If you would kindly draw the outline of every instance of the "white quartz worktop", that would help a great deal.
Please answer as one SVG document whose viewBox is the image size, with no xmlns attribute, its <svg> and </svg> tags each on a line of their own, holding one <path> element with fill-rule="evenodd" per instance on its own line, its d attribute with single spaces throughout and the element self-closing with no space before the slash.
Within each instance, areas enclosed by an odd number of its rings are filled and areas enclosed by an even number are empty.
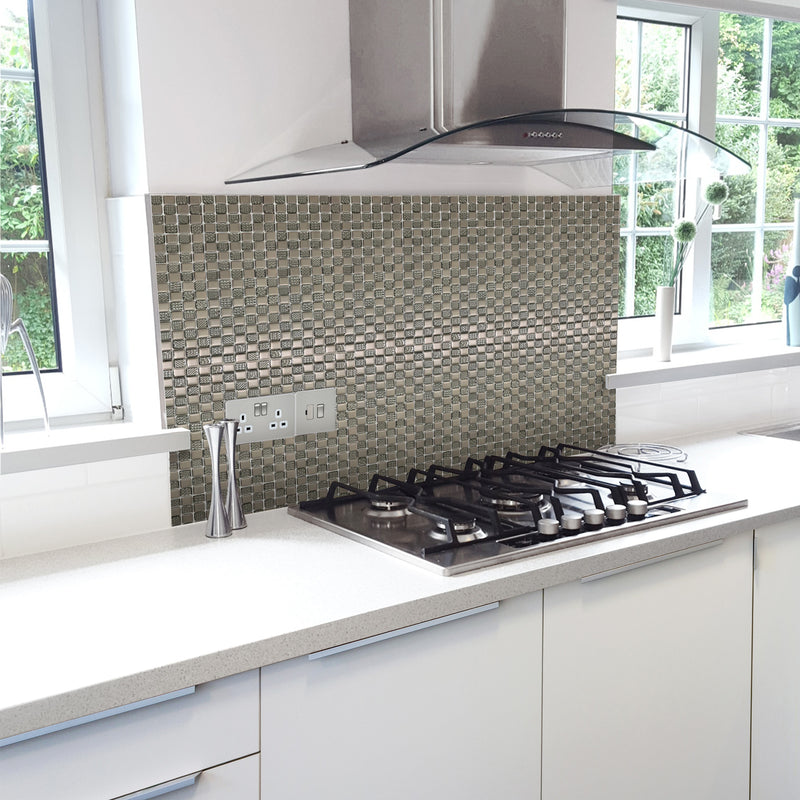
<svg viewBox="0 0 800 800">
<path fill-rule="evenodd" d="M 731 434 L 680 442 L 706 491 L 749 498 L 748 508 L 545 554 L 459 576 L 442 577 L 289 516 L 284 509 L 249 515 L 247 528 L 224 540 L 207 540 L 203 523 L 0 562 L 0 738 L 308 653 L 722 538 L 740 531 L 797 516 L 800 512 L 797 472 L 800 442 Z"/>
</svg>

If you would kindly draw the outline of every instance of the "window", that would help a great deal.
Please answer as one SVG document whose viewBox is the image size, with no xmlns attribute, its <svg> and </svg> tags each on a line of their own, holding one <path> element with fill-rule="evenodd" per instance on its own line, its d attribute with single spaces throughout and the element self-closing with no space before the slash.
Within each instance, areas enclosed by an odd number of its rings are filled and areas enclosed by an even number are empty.
<svg viewBox="0 0 800 800">
<path fill-rule="evenodd" d="M 644 113 L 682 127 L 688 126 L 688 58 L 691 32 L 689 26 L 620 18 L 617 27 L 617 62 L 616 107 L 621 110 Z M 672 181 L 646 182 L 634 181 L 616 185 L 615 191 L 622 196 L 621 219 L 620 317 L 640 316 L 654 313 L 656 287 L 661 283 L 664 271 L 672 254 L 671 226 L 685 211 L 680 177 L 677 173 Z M 619 159 L 618 167 L 635 175 L 639 166 L 636 155 L 627 160 Z"/>
<path fill-rule="evenodd" d="M 617 105 L 625 110 L 637 110 L 686 126 L 727 146 L 752 164 L 750 174 L 726 178 L 731 194 L 717 215 L 704 214 L 680 283 L 676 341 L 705 341 L 716 329 L 781 320 L 783 309 L 783 282 L 793 250 L 794 194 L 800 187 L 800 91 L 795 77 L 800 73 L 800 24 L 741 15 L 672 7 L 676 11 L 660 15 L 630 8 L 621 9 L 617 32 Z M 620 337 L 622 350 L 641 338 L 643 318 L 653 313 L 655 291 L 664 265 L 672 260 L 671 225 L 678 216 L 699 217 L 705 207 L 699 182 L 677 178 L 674 184 L 643 183 L 622 191 Z"/>
<path fill-rule="evenodd" d="M 21 316 L 29 333 L 38 365 L 43 370 L 60 368 L 60 356 L 55 313 L 55 292 L 43 150 L 41 141 L 39 92 L 36 84 L 35 51 L 31 44 L 31 28 L 27 0 L 10 0 L 4 4 L 0 45 L 0 100 L 2 107 L 0 138 L 0 269 L 11 284 L 15 300 L 14 318 Z M 12 337 L 3 356 L 4 373 L 23 372 L 31 368 L 20 337 Z"/>
<path fill-rule="evenodd" d="M 40 364 L 51 370 L 42 376 L 50 416 L 97 420 L 110 418 L 109 353 L 106 318 L 109 313 L 107 235 L 104 201 L 107 191 L 107 177 L 97 16 L 94 4 L 75 0 L 7 0 L 2 8 L 3 126 L 2 270 L 15 284 L 19 312 L 32 338 Z M 24 361 L 7 365 L 4 361 L 3 403 L 7 431 L 18 425 L 41 424 L 37 386 Z M 35 50 L 29 57 L 20 25 L 29 20 L 35 24 Z M 47 157 L 46 190 L 42 168 L 44 153 Z M 51 322 L 44 322 L 55 299 Z M 12 94 L 25 102 L 11 103 Z M 40 124 L 38 135 L 33 133 L 35 122 Z M 8 347 L 16 347 L 16 336 Z"/>
<path fill-rule="evenodd" d="M 712 327 L 778 320 L 782 317 L 784 280 L 792 257 L 794 205 L 793 194 L 800 189 L 800 66 L 800 24 L 732 14 L 720 14 L 716 135 L 720 142 L 742 154 L 754 167 L 749 175 L 729 179 L 732 198 L 721 207 L 721 217 L 712 227 L 710 323 Z"/>
</svg>

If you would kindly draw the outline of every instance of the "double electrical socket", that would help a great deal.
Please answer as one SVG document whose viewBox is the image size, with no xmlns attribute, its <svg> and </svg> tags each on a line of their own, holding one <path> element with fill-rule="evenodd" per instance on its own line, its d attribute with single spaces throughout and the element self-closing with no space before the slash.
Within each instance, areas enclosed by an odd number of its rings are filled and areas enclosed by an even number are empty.
<svg viewBox="0 0 800 800">
<path fill-rule="evenodd" d="M 225 405 L 225 417 L 239 421 L 237 442 L 242 443 L 274 440 L 304 434 L 336 430 L 336 388 L 329 388 L 282 394 L 247 398 L 227 401 Z"/>
</svg>

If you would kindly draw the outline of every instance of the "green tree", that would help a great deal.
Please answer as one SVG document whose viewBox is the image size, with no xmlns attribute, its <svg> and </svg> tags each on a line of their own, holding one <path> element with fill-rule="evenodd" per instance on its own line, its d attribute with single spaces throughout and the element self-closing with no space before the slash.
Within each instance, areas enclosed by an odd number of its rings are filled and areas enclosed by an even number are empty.
<svg viewBox="0 0 800 800">
<path fill-rule="evenodd" d="M 760 88 L 762 72 L 764 25 L 763 18 L 723 13 L 720 17 L 718 85 L 722 89 L 717 96 L 717 112 L 721 115 L 737 115 L 758 116 L 760 109 Z"/>
<path fill-rule="evenodd" d="M 770 97 L 770 115 L 775 118 L 784 119 L 791 119 L 800 117 L 800 55 L 800 23 L 777 20 L 773 23 L 772 34 L 772 51 Z"/>
</svg>

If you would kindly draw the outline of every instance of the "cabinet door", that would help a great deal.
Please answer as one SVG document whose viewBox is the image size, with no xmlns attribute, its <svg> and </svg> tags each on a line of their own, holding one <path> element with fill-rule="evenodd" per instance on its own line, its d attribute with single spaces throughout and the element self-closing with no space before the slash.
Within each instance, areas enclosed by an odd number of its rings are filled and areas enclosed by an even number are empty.
<svg viewBox="0 0 800 800">
<path fill-rule="evenodd" d="M 748 799 L 752 564 L 752 532 L 707 549 L 690 552 L 593 581 L 572 583 L 544 591 L 544 634 L 542 800 L 575 800 L 579 798 L 611 798 L 618 800 L 744 800 Z"/>
<path fill-rule="evenodd" d="M 315 660 L 297 659 L 262 669 L 262 797 L 277 800 L 324 797 L 328 800 L 440 800 L 444 798 L 472 799 L 535 800 L 539 797 L 541 666 L 541 592 L 501 602 L 499 608 Z"/>
<path fill-rule="evenodd" d="M 754 586 L 752 776 L 752 800 L 783 800 L 800 797 L 800 522 L 791 521 L 756 531 Z"/>
</svg>

